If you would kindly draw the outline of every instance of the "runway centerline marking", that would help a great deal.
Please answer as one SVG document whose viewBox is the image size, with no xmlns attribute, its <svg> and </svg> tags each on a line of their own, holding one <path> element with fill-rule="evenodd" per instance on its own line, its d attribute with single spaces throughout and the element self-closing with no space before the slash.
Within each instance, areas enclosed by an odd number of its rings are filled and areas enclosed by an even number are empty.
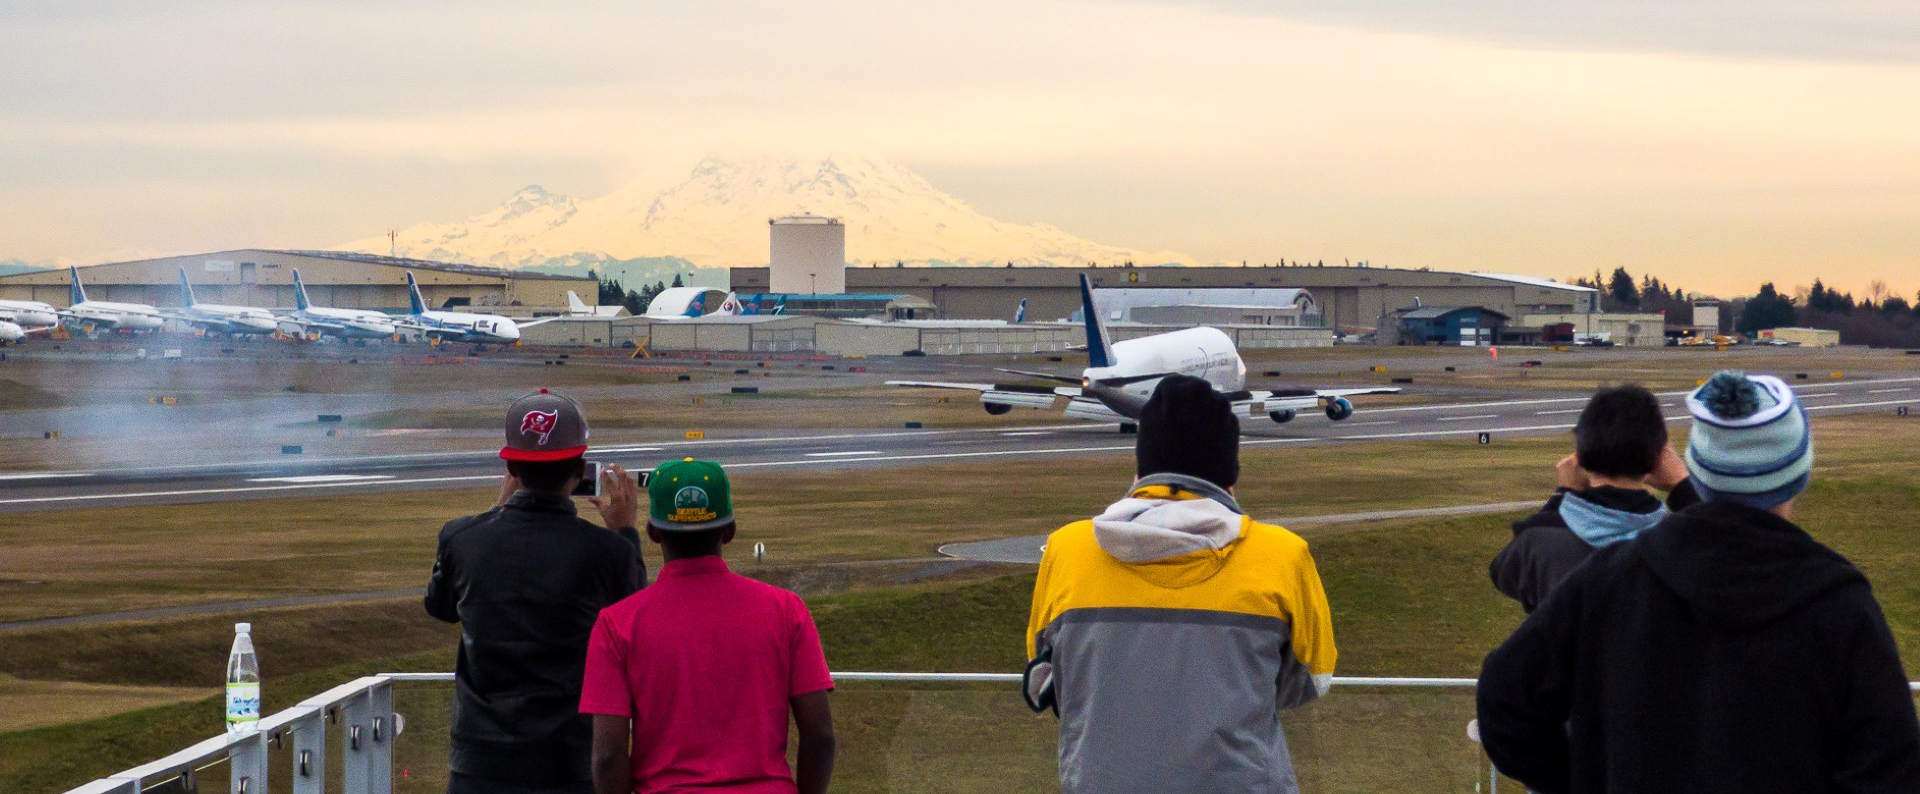
<svg viewBox="0 0 1920 794">
<path fill-rule="evenodd" d="M 1441 417 L 1436 419 L 1436 421 L 1446 422 L 1457 421 L 1466 421 L 1486 419 L 1498 418 L 1498 414 L 1490 414 L 1486 415 L 1480 415 L 1456 417 Z"/>
<path fill-rule="evenodd" d="M 1877 389 L 1866 390 L 1868 391 L 1865 393 L 1874 394 L 1882 393 L 1903 392 L 1910 391 L 1912 387 L 1901 387 L 1899 388 Z"/>
<path fill-rule="evenodd" d="M 322 474 L 248 479 L 247 482 L 271 483 L 292 483 L 296 484 L 311 483 L 322 483 L 373 482 L 391 480 L 395 478 L 391 475 Z"/>
<path fill-rule="evenodd" d="M 844 457 L 855 457 L 877 455 L 885 454 L 877 450 L 863 450 L 861 451 L 841 451 L 809 453 L 804 453 L 806 457 L 813 458 Z"/>
<path fill-rule="evenodd" d="M 999 434 L 1004 437 L 1021 437 L 1047 435 L 1052 431 L 1014 431 L 1012 432 L 1003 432 Z"/>
<path fill-rule="evenodd" d="M 1585 410 L 1583 407 L 1578 409 L 1569 409 L 1535 412 L 1535 415 L 1555 415 L 1579 413 Z"/>
<path fill-rule="evenodd" d="M 89 472 L 66 473 L 58 472 L 43 473 L 0 474 L 0 481 L 20 481 L 44 479 L 61 479 L 80 478 L 92 476 Z"/>
<path fill-rule="evenodd" d="M 1801 395 L 1801 399 L 1808 399 L 1840 396 L 1838 392 L 1828 392 L 1826 393 L 1822 393 Z"/>
</svg>

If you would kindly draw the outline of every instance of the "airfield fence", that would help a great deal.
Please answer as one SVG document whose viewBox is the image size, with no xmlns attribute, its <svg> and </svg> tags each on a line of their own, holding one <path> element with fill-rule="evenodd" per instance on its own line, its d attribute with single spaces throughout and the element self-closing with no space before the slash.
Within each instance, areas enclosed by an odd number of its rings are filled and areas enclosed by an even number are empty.
<svg viewBox="0 0 1920 794">
<path fill-rule="evenodd" d="M 296 794 L 430 794 L 444 791 L 453 673 L 387 673 L 350 681 L 263 719 L 256 733 L 209 738 L 168 756 L 74 788 L 67 794 L 129 794 L 203 791 L 203 783 L 225 777 L 231 794 L 290 791 Z M 1021 676 L 1009 673 L 834 672 L 836 729 L 840 736 L 834 791 L 954 794 L 1057 791 L 1057 722 L 1028 712 L 1015 692 Z M 1335 677 L 1336 694 L 1283 714 L 1289 747 L 1304 790 L 1325 792 L 1434 791 L 1489 792 L 1524 790 L 1496 773 L 1471 734 L 1474 678 Z"/>
</svg>

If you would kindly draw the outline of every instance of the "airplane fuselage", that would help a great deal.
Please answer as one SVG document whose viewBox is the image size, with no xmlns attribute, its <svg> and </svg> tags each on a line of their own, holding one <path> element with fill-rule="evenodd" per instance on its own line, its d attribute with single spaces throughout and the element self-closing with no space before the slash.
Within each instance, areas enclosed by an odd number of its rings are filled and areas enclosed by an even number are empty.
<svg viewBox="0 0 1920 794">
<path fill-rule="evenodd" d="M 1199 327 L 1112 343 L 1114 356 L 1120 363 L 1114 366 L 1087 368 L 1082 377 L 1090 383 L 1108 379 L 1137 377 L 1156 374 L 1183 374 L 1207 381 L 1217 390 L 1228 393 L 1244 390 L 1246 381 L 1246 368 L 1231 338 L 1216 328 Z M 1116 387 L 1118 391 L 1144 400 L 1152 394 L 1160 379 L 1154 378 Z"/>
<path fill-rule="evenodd" d="M 278 328 L 278 320 L 272 313 L 263 309 L 215 304 L 196 303 L 192 306 L 182 309 L 181 316 L 197 324 L 223 324 L 229 333 L 264 334 L 271 333 Z"/>
<path fill-rule="evenodd" d="M 0 344 L 8 344 L 19 341 L 26 335 L 25 329 L 13 322 L 0 319 Z"/>
<path fill-rule="evenodd" d="M 442 330 L 444 336 L 458 341 L 488 343 L 511 344 L 521 339 L 518 324 L 506 317 L 497 315 L 439 311 L 428 311 L 412 316 L 414 321 L 428 328 L 430 335 L 434 329 Z"/>
<path fill-rule="evenodd" d="M 147 305 L 100 301 L 85 301 L 68 307 L 65 311 L 69 318 L 78 323 L 133 330 L 159 330 L 164 324 L 164 317 L 156 308 Z"/>
<path fill-rule="evenodd" d="M 361 338 L 390 338 L 396 331 L 395 318 L 384 313 L 370 310 L 361 310 L 312 307 L 293 313 L 292 318 L 320 324 L 337 325 L 345 330 L 337 332 L 342 336 Z"/>
<path fill-rule="evenodd" d="M 60 322 L 57 310 L 49 304 L 33 301 L 0 300 L 0 320 L 11 322 L 24 328 L 38 328 L 51 326 Z"/>
</svg>

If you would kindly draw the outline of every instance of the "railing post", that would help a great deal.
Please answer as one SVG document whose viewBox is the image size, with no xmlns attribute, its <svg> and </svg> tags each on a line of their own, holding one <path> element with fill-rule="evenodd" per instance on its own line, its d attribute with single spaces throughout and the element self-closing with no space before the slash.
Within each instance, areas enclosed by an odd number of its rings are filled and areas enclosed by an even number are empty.
<svg viewBox="0 0 1920 794">
<path fill-rule="evenodd" d="M 230 773 L 230 794 L 264 794 L 267 789 L 267 733 L 259 731 L 230 736 L 227 750 Z"/>
<path fill-rule="evenodd" d="M 369 700 L 372 717 L 371 742 L 367 763 L 369 772 L 369 794 L 392 794 L 392 747 L 396 732 L 396 719 L 392 706 L 392 682 L 382 677 L 369 691 Z"/>
<path fill-rule="evenodd" d="M 326 748 L 327 744 L 326 721 L 327 708 L 320 708 L 289 726 L 293 739 L 290 768 L 294 794 L 324 794 L 326 783 Z"/>
<path fill-rule="evenodd" d="M 370 762 L 372 705 L 369 692 L 363 691 L 352 694 L 340 702 L 339 707 L 343 763 L 343 793 L 348 794 L 372 794 L 371 779 L 372 769 Z"/>
</svg>

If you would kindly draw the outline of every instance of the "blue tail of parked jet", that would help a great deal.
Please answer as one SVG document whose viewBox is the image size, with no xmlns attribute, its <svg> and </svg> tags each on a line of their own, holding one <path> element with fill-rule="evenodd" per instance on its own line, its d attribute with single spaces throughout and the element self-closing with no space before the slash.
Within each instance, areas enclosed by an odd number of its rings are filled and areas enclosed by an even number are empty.
<svg viewBox="0 0 1920 794">
<path fill-rule="evenodd" d="M 1026 298 L 1022 298 L 1016 310 L 1013 320 L 1013 324 L 1019 324 L 1024 322 L 1028 302 Z"/>
<path fill-rule="evenodd" d="M 306 311 L 311 307 L 299 271 L 293 268 L 292 272 L 294 284 L 296 308 L 300 311 Z"/>
<path fill-rule="evenodd" d="M 416 280 L 411 271 L 407 271 L 406 276 L 409 292 L 410 309 L 413 315 L 422 316 L 428 311 Z"/>
<path fill-rule="evenodd" d="M 705 315 L 705 292 L 695 296 L 690 302 L 684 316 L 691 317 L 699 317 Z"/>
<path fill-rule="evenodd" d="M 182 304 L 183 308 L 191 308 L 195 306 L 196 302 L 193 291 L 183 266 L 178 270 Z"/>
<path fill-rule="evenodd" d="M 1080 283 L 1090 368 L 1112 367 L 1115 363 L 1107 332 L 1100 320 L 1091 291 L 1090 279 L 1084 274 L 1080 274 Z"/>
<path fill-rule="evenodd" d="M 79 304 L 87 301 L 87 297 L 76 267 L 70 266 L 71 285 L 70 294 L 70 304 Z"/>
</svg>

